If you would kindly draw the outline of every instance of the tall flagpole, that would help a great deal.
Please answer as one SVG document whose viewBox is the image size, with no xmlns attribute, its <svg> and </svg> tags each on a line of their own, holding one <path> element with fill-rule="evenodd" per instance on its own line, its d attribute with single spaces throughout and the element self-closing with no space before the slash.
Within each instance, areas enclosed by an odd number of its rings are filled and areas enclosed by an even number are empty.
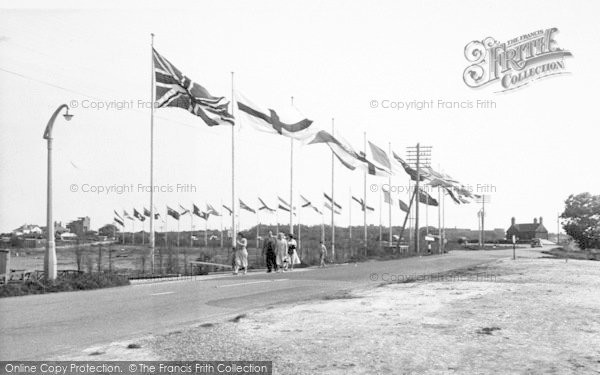
<svg viewBox="0 0 600 375">
<path fill-rule="evenodd" d="M 421 194 L 419 184 L 420 186 L 420 145 L 421 144 L 417 143 L 416 148 L 416 172 L 417 170 L 415 186 L 416 194 L 415 217 L 415 253 L 418 254 L 420 253 L 419 222 L 419 206 Z"/>
<path fill-rule="evenodd" d="M 208 249 L 208 215 L 205 220 L 205 224 L 204 239 L 205 249 Z"/>
<path fill-rule="evenodd" d="M 348 206 L 349 218 L 349 245 L 351 257 L 353 255 L 352 238 L 352 208 L 351 210 L 352 204 L 352 194 L 351 185 L 349 188 L 349 202 Z"/>
<path fill-rule="evenodd" d="M 393 201 L 391 197 L 391 190 L 390 193 L 389 214 L 389 245 L 391 248 L 393 240 L 392 223 L 392 211 Z M 388 143 L 389 146 L 388 151 L 390 156 L 392 155 L 391 146 L 391 142 Z M 392 186 L 391 173 L 391 169 L 390 171 L 389 182 L 389 186 L 391 187 Z"/>
<path fill-rule="evenodd" d="M 331 196 L 332 200 L 331 221 L 331 232 L 332 230 L 331 240 L 332 260 L 335 261 L 335 222 L 334 218 L 335 216 L 335 212 L 334 179 L 334 154 L 332 150 L 331 161 Z M 332 136 L 334 136 L 334 118 L 332 118 Z"/>
<path fill-rule="evenodd" d="M 383 191 L 380 191 L 379 198 L 379 246 L 381 249 L 382 241 L 382 199 Z"/>
<path fill-rule="evenodd" d="M 223 218 L 224 214 L 223 209 L 222 198 L 221 201 L 221 207 L 220 209 L 222 213 L 220 216 L 220 248 L 223 249 Z"/>
<path fill-rule="evenodd" d="M 293 202 L 293 177 L 294 155 L 294 139 L 290 137 L 290 216 L 289 233 L 292 234 L 294 233 L 293 226 L 293 213 L 294 209 Z M 294 98 L 295 97 L 291 96 L 291 104 L 293 108 L 294 102 Z"/>
<path fill-rule="evenodd" d="M 235 251 L 236 245 L 236 239 L 237 235 L 236 230 L 236 215 L 237 211 L 236 208 L 237 204 L 236 200 L 235 181 L 235 125 L 233 125 L 231 134 L 232 136 L 231 143 L 232 147 L 231 151 L 232 155 L 232 205 L 232 237 L 231 246 L 233 251 Z M 232 70 L 231 75 L 231 115 L 235 118 L 234 111 L 235 113 L 234 81 L 234 73 Z"/>
<path fill-rule="evenodd" d="M 438 188 L 438 253 L 442 254 L 441 253 L 442 245 L 441 224 L 441 204 L 442 206 L 441 197 L 441 193 L 439 185 Z M 438 169 L 439 171 L 439 166 Z"/>
<path fill-rule="evenodd" d="M 364 255 L 367 256 L 367 252 L 368 244 L 367 242 L 368 238 L 367 231 L 367 172 L 366 168 L 363 172 L 364 183 L 363 198 L 363 214 L 364 236 Z M 366 134 L 367 132 L 363 132 L 364 153 L 366 158 L 367 147 Z"/>
<path fill-rule="evenodd" d="M 155 34 L 151 33 L 151 92 L 150 96 L 151 100 L 150 113 L 151 113 L 150 120 L 150 183 L 150 234 L 149 242 L 150 248 L 150 263 L 151 273 L 154 273 L 155 242 L 154 213 L 154 198 L 153 194 L 154 190 L 154 137 L 154 112 L 155 92 L 154 85 L 155 87 L 154 56 L 153 43 Z"/>
</svg>

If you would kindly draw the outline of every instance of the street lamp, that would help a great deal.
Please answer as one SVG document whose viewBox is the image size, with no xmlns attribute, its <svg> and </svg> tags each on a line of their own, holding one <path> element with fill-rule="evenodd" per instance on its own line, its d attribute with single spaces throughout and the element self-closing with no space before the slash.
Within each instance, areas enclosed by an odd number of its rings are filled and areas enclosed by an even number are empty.
<svg viewBox="0 0 600 375">
<path fill-rule="evenodd" d="M 51 117 L 44 132 L 43 139 L 47 139 L 47 147 L 48 151 L 47 162 L 47 233 L 46 250 L 44 260 L 44 273 L 47 280 L 54 280 L 57 276 L 57 264 L 54 233 L 54 225 L 52 211 L 52 131 L 55 119 L 63 108 L 65 108 L 66 112 L 63 116 L 68 121 L 72 120 L 73 115 L 69 113 L 69 107 L 65 104 L 61 104 L 55 111 Z"/>
</svg>

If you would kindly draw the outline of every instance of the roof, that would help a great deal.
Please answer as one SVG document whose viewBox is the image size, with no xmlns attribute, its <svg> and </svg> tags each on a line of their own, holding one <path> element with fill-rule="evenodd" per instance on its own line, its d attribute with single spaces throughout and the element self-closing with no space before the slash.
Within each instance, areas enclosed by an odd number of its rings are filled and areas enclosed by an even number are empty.
<svg viewBox="0 0 600 375">
<path fill-rule="evenodd" d="M 511 225 L 508 230 L 514 229 L 518 232 L 535 232 L 539 230 L 540 231 L 547 231 L 545 227 L 541 224 L 537 223 L 520 223 L 522 224 L 517 224 Z"/>
</svg>

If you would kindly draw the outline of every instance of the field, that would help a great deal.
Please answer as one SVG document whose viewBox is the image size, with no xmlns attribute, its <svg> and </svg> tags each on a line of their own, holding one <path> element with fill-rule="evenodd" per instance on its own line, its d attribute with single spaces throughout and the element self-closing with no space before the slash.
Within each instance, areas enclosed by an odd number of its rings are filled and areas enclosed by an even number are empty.
<svg viewBox="0 0 600 375">
<path fill-rule="evenodd" d="M 101 245 L 85 245 L 57 248 L 58 270 L 78 270 L 86 272 L 105 271 L 110 271 L 135 275 L 142 275 L 150 273 L 150 251 L 148 246 L 112 243 Z M 214 267 L 201 270 L 197 268 L 191 269 L 190 261 L 198 261 L 229 265 L 232 257 L 231 251 L 228 247 L 221 248 L 217 240 L 208 247 L 194 247 L 158 246 L 155 250 L 155 274 L 194 274 L 208 270 L 215 271 Z M 10 268 L 20 270 L 43 270 L 44 248 L 36 249 L 12 249 Z M 336 253 L 336 262 L 343 262 L 364 259 L 363 251 L 358 248 L 363 246 L 357 241 L 351 248 L 347 241 L 339 243 Z M 317 240 L 305 240 L 299 254 L 304 265 L 316 265 L 319 261 L 319 245 Z M 265 263 L 262 254 L 262 248 L 257 249 L 255 241 L 251 241 L 248 248 L 249 258 L 249 268 L 265 267 Z M 368 257 L 372 259 L 382 259 L 399 256 L 392 249 L 379 248 L 376 243 L 369 243 Z"/>
</svg>

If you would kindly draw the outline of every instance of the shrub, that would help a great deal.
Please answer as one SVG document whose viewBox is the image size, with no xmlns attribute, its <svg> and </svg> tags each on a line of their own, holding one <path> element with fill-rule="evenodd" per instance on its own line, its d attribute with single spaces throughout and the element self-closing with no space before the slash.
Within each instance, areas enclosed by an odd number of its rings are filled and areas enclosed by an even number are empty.
<svg viewBox="0 0 600 375">
<path fill-rule="evenodd" d="M 51 281 L 42 280 L 40 281 L 28 281 L 21 283 L 13 283 L 0 286 L 0 298 L 4 297 L 19 296 L 23 295 L 61 292 L 77 290 L 87 290 L 112 287 L 121 286 L 130 284 L 129 279 L 125 276 L 112 273 L 78 273 L 80 274 L 62 276 L 55 280 Z"/>
</svg>

